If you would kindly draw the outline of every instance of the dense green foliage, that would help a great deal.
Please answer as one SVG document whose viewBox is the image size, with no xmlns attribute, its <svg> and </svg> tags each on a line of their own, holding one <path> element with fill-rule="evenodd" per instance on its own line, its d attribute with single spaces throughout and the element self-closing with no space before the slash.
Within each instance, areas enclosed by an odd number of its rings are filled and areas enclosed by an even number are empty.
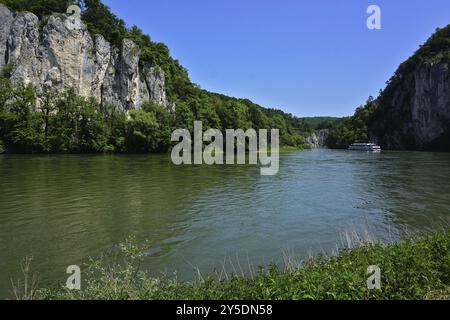
<svg viewBox="0 0 450 320">
<path fill-rule="evenodd" d="M 5 78 L 0 78 L 0 139 L 2 147 L 11 153 L 87 153 L 110 152 L 126 152 L 141 153 L 155 151 L 163 152 L 168 150 L 173 125 L 176 119 L 183 116 L 178 113 L 169 113 L 160 106 L 149 103 L 145 104 L 142 110 L 133 110 L 126 114 L 107 107 L 103 108 L 92 98 L 88 99 L 77 96 L 71 90 L 61 93 L 46 92 L 38 100 L 32 86 L 18 86 L 13 88 L 9 80 Z"/>
<path fill-rule="evenodd" d="M 369 97 L 365 105 L 358 108 L 353 116 L 341 119 L 340 121 L 333 123 L 327 140 L 327 145 L 329 148 L 340 149 L 345 149 L 355 142 L 365 142 L 369 141 L 368 124 L 377 107 L 376 101 L 374 101 L 373 97 Z"/>
<path fill-rule="evenodd" d="M 411 72 L 416 68 L 422 65 L 437 64 L 437 63 L 448 64 L 450 63 L 450 24 L 443 28 L 437 28 L 435 32 L 413 55 L 400 65 L 387 84 L 392 86 L 402 79 L 407 74 Z M 381 96 L 386 93 L 385 91 Z"/>
<path fill-rule="evenodd" d="M 302 133 L 307 133 L 320 127 L 329 125 L 329 118 L 323 121 L 313 118 L 298 119 L 275 110 L 266 110 L 248 101 L 229 98 L 227 100 L 221 99 L 215 94 L 210 94 L 202 91 L 199 99 L 188 102 L 179 102 L 175 111 L 169 111 L 163 106 L 148 102 L 141 109 L 123 113 L 109 106 L 102 107 L 95 99 L 76 96 L 72 90 L 60 93 L 46 92 L 38 98 L 31 86 L 13 86 L 7 77 L 0 77 L 0 152 L 21 153 L 91 153 L 114 152 L 146 153 L 153 152 L 167 152 L 171 146 L 170 139 L 172 131 L 177 128 L 187 128 L 192 131 L 194 119 L 203 121 L 204 127 L 224 129 L 231 128 L 279 128 L 281 132 L 281 141 L 284 146 L 303 147 Z"/>
<path fill-rule="evenodd" d="M 338 256 L 316 258 L 301 265 L 289 265 L 284 271 L 274 266 L 259 269 L 258 273 L 250 276 L 224 275 L 221 280 L 216 277 L 202 278 L 192 282 L 181 282 L 164 278 L 158 279 L 150 278 L 143 272 L 139 270 L 140 261 L 144 256 L 141 249 L 128 242 L 120 246 L 115 255 L 108 252 L 104 257 L 116 257 L 108 263 L 101 259 L 92 261 L 88 268 L 84 286 L 81 291 L 68 291 L 63 288 L 40 290 L 34 298 L 45 299 L 212 299 L 249 299 L 253 300 L 304 299 L 450 299 L 450 232 L 446 232 L 388 245 L 362 245 L 352 249 L 343 249 Z M 367 290 L 367 268 L 372 265 L 377 265 L 381 270 L 381 290 Z"/>
<path fill-rule="evenodd" d="M 57 96 L 44 98 L 41 112 L 34 102 L 32 88 L 22 88 L 12 89 L 5 78 L 1 80 L 6 83 L 1 89 L 2 93 L 14 96 L 13 100 L 4 99 L 0 101 L 2 113 L 2 126 L 0 138 L 0 149 L 5 149 L 9 152 L 92 152 L 114 151 L 119 152 L 139 152 L 166 151 L 169 147 L 170 130 L 174 128 L 192 128 L 194 120 L 203 121 L 205 127 L 223 129 L 231 128 L 280 129 L 282 145 L 300 148 L 304 147 L 304 137 L 317 129 L 328 128 L 335 119 L 329 118 L 301 119 L 278 110 L 266 109 L 246 99 L 238 99 L 202 90 L 190 81 L 187 70 L 181 66 L 179 62 L 171 57 L 169 50 L 164 44 L 154 42 L 137 27 L 127 28 L 125 22 L 117 17 L 99 0 L 0 0 L 0 2 L 17 11 L 31 11 L 44 21 L 47 16 L 56 12 L 65 13 L 69 4 L 78 4 L 82 10 L 82 17 L 91 34 L 100 34 L 120 49 L 123 38 L 128 38 L 137 43 L 141 50 L 140 63 L 144 66 L 151 65 L 160 67 L 166 74 L 166 91 L 170 104 L 175 104 L 177 111 L 171 112 L 155 107 L 146 107 L 140 111 L 133 111 L 126 117 L 111 110 L 103 110 L 91 100 L 75 97 L 70 92 Z M 86 113 L 93 116 L 83 117 L 80 113 Z M 28 96 L 22 97 L 25 92 Z"/>
<path fill-rule="evenodd" d="M 39 19 L 43 19 L 45 17 L 50 15 L 55 12 L 60 13 L 65 13 L 69 5 L 75 4 L 75 1 L 69 0 L 0 0 L 0 4 L 1 2 L 11 9 L 18 11 L 27 11 L 32 12 L 37 15 Z"/>
</svg>

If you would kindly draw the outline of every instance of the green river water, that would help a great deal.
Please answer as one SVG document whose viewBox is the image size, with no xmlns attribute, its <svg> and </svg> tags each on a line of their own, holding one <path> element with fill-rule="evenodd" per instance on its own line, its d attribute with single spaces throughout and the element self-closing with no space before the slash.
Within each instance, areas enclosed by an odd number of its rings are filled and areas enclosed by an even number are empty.
<svg viewBox="0 0 450 320">
<path fill-rule="evenodd" d="M 330 252 L 339 244 L 344 231 L 367 232 L 378 240 L 389 241 L 397 239 L 403 230 L 419 231 L 447 223 L 450 219 L 450 153 L 384 152 L 377 154 L 343 151 L 316 150 L 281 154 L 279 175 L 261 177 L 259 167 L 252 166 L 174 166 L 168 155 L 128 156 L 31 156 L 6 155 L 0 156 L 0 297 L 10 297 L 11 286 L 10 279 L 18 276 L 19 264 L 24 256 L 34 256 L 33 269 L 40 274 L 42 285 L 66 280 L 66 266 L 85 263 L 89 256 L 97 256 L 103 251 L 133 235 L 140 241 L 148 240 L 151 249 L 143 267 L 152 275 L 177 270 L 182 278 L 189 279 L 193 274 L 193 265 L 206 273 L 222 268 L 226 259 L 252 265 L 266 264 L 272 262 L 282 263 L 286 251 L 301 258 L 313 253 Z M 231 268 L 232 263 L 225 263 L 226 268 Z"/>
</svg>

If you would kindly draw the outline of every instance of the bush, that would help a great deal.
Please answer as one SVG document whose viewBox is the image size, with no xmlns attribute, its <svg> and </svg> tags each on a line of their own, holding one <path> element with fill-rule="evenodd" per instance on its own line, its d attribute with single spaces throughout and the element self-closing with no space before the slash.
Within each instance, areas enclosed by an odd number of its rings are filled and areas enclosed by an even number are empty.
<svg viewBox="0 0 450 320">
<path fill-rule="evenodd" d="M 157 149 L 159 140 L 158 137 L 159 126 L 155 114 L 150 112 L 146 112 L 142 110 L 132 110 L 129 114 L 130 117 L 126 124 L 127 130 L 125 139 L 125 143 L 128 151 L 138 153 L 146 153 Z"/>
<path fill-rule="evenodd" d="M 336 149 L 347 149 L 352 144 L 356 142 L 369 142 L 369 131 L 368 127 L 371 120 L 377 109 L 377 104 L 373 98 L 374 97 L 369 97 L 365 105 L 358 108 L 353 116 L 345 118 L 333 124 L 329 133 L 326 144 L 329 148 Z"/>
</svg>

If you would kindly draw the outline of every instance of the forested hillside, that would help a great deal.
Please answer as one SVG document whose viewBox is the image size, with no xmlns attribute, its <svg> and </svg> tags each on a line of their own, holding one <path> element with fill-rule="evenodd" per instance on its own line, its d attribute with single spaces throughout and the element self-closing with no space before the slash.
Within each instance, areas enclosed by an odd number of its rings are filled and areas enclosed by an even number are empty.
<svg viewBox="0 0 450 320">
<path fill-rule="evenodd" d="M 203 121 L 205 128 L 211 127 L 220 129 L 233 128 L 280 128 L 282 146 L 305 147 L 304 137 L 318 128 L 322 129 L 330 126 L 334 119 L 301 119 L 277 110 L 264 108 L 246 99 L 239 99 L 206 91 L 190 81 L 187 70 L 176 60 L 172 58 L 166 45 L 154 42 L 136 26 L 127 27 L 125 22 L 116 16 L 99 0 L 0 0 L 7 7 L 18 12 L 27 11 L 34 13 L 43 27 L 50 16 L 56 13 L 66 13 L 69 4 L 77 4 L 82 10 L 82 19 L 91 35 L 100 34 L 116 48 L 120 48 L 124 39 L 130 39 L 139 46 L 142 69 L 149 64 L 163 70 L 165 77 L 165 89 L 169 106 L 163 106 L 150 102 L 145 103 L 142 108 L 130 110 L 127 115 L 110 106 L 101 105 L 94 99 L 79 97 L 70 88 L 65 92 L 46 92 L 39 98 L 44 102 L 38 109 L 36 105 L 36 90 L 30 85 L 12 86 L 9 76 L 13 65 L 7 65 L 1 70 L 2 74 L 0 86 L 0 150 L 17 153 L 42 153 L 119 152 L 166 152 L 170 147 L 170 133 L 177 128 L 192 128 L 194 120 Z"/>
<path fill-rule="evenodd" d="M 383 149 L 404 150 L 425 150 L 450 151 L 450 74 L 449 70 L 450 56 L 450 24 L 438 30 L 408 59 L 402 63 L 388 82 L 386 87 L 375 100 L 371 97 L 364 106 L 359 107 L 352 117 L 345 118 L 333 125 L 327 143 L 330 148 L 347 148 L 352 143 L 358 141 L 362 142 L 371 141 L 381 144 Z"/>
<path fill-rule="evenodd" d="M 378 107 L 375 111 L 368 124 L 370 136 L 374 140 L 383 145 L 384 149 L 410 150 L 450 151 L 450 28 L 450 24 L 445 27 L 437 30 L 408 60 L 402 63 L 388 82 L 386 89 L 382 91 L 377 100 Z"/>
</svg>

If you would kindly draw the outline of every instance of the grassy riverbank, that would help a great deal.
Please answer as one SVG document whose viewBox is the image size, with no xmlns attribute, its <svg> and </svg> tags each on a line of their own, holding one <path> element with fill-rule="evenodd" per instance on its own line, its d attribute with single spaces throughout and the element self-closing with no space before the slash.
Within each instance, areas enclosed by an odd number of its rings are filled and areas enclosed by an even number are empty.
<svg viewBox="0 0 450 320">
<path fill-rule="evenodd" d="M 291 264 L 282 270 L 276 267 L 261 268 L 257 273 L 245 277 L 222 274 L 221 281 L 218 276 L 204 279 L 200 276 L 198 280 L 191 282 L 183 282 L 172 279 L 156 279 L 147 277 L 139 268 L 142 257 L 141 249 L 129 243 L 120 246 L 121 263 L 106 266 L 106 260 L 102 259 L 92 262 L 84 279 L 83 290 L 70 292 L 65 289 L 52 289 L 38 290 L 33 293 L 33 298 L 42 299 L 450 299 L 450 232 L 442 232 L 387 245 L 361 245 L 352 249 L 343 249 L 337 256 L 327 257 L 317 257 L 301 264 Z M 367 290 L 367 267 L 376 264 L 381 270 L 382 290 Z M 108 260 L 112 254 L 107 254 Z"/>
</svg>

